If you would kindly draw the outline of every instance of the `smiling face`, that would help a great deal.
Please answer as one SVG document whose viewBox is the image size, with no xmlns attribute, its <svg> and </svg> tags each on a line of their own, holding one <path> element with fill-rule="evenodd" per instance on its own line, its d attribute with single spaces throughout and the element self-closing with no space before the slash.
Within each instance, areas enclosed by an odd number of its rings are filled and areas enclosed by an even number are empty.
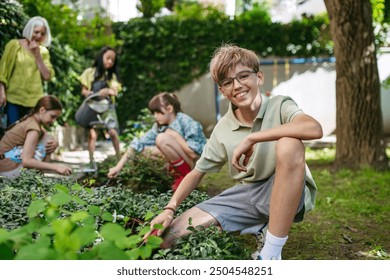
<svg viewBox="0 0 390 280">
<path fill-rule="evenodd" d="M 41 25 L 43 26 L 36 26 L 34 27 L 31 39 L 31 41 L 35 41 L 40 44 L 42 44 L 44 42 L 46 35 L 46 30 L 45 26 Z"/>
<path fill-rule="evenodd" d="M 106 70 L 111 68 L 114 65 L 116 57 L 116 53 L 112 50 L 107 50 L 103 55 L 103 65 Z"/>
<path fill-rule="evenodd" d="M 240 63 L 228 71 L 227 78 L 232 78 L 228 84 L 228 87 L 224 87 L 223 81 L 221 81 L 219 88 L 222 94 L 233 104 L 239 108 L 246 109 L 250 109 L 254 104 L 255 99 L 260 93 L 259 86 L 263 84 L 263 74 L 260 70 L 256 73 L 250 68 Z M 244 72 L 245 76 L 242 76 Z M 241 79 L 237 77 L 241 77 Z"/>
</svg>

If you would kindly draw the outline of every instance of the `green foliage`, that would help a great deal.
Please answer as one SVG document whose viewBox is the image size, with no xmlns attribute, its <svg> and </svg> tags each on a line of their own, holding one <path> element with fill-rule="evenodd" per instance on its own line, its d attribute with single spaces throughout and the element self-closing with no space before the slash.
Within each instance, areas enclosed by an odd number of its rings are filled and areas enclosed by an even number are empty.
<svg viewBox="0 0 390 280">
<path fill-rule="evenodd" d="M 153 256 L 153 259 L 178 260 L 246 260 L 250 259 L 250 253 L 243 241 L 239 239 L 235 236 L 224 231 L 220 231 L 220 229 L 215 226 L 211 226 L 207 228 L 201 227 L 194 227 L 190 225 L 188 228 L 192 233 L 179 239 L 178 240 L 174 248 L 170 249 L 160 250 Z"/>
<path fill-rule="evenodd" d="M 385 0 L 371 0 L 372 7 L 373 13 L 373 20 L 380 23 L 384 21 L 385 2 Z"/>
<path fill-rule="evenodd" d="M 22 38 L 22 32 L 24 25 L 28 19 L 26 15 L 23 11 L 22 6 L 18 2 L 10 1 L 12 2 L 6 1 L 0 1 L 0 39 L 1 37 L 0 44 L 0 58 L 4 50 L 5 46 L 11 39 L 18 38 Z"/>
<path fill-rule="evenodd" d="M 173 179 L 169 172 L 167 164 L 165 159 L 161 158 L 154 158 L 146 157 L 140 154 L 134 155 L 134 157 L 127 171 L 122 173 L 129 182 L 134 188 L 136 190 L 143 191 L 151 189 L 155 189 L 161 192 L 165 192 L 170 189 L 173 182 Z"/>
<path fill-rule="evenodd" d="M 175 16 L 178 20 L 182 20 L 197 19 L 199 20 L 203 18 L 223 18 L 227 19 L 227 17 L 223 11 L 212 5 L 204 5 L 200 3 L 196 2 L 178 2 L 180 3 L 176 4 L 174 8 Z"/>
<path fill-rule="evenodd" d="M 18 0 L 23 6 L 24 11 L 31 17 L 38 15 L 45 17 L 49 24 L 51 30 L 52 36 L 57 38 L 62 44 L 68 44 L 76 49 L 81 50 L 86 43 L 85 36 L 87 32 L 87 27 L 81 25 L 77 18 L 80 12 L 76 5 L 70 6 L 66 4 L 54 4 L 50 1 L 42 0 Z"/>
<path fill-rule="evenodd" d="M 142 13 L 144 18 L 151 18 L 157 13 L 165 6 L 165 0 L 140 0 L 136 5 L 137 10 Z"/>
<path fill-rule="evenodd" d="M 148 108 L 145 108 L 141 110 L 139 115 L 138 115 L 136 120 L 129 120 L 126 122 L 126 126 L 124 130 L 122 131 L 121 136 L 121 140 L 125 142 L 125 143 L 129 143 L 135 138 L 139 138 L 147 131 L 153 127 L 151 126 L 155 123 L 155 119 L 153 116 L 150 112 Z"/>
<path fill-rule="evenodd" d="M 52 186 L 58 183 L 66 185 L 69 183 L 65 180 L 56 181 L 46 178 L 45 179 L 35 171 L 29 170 L 23 171 L 23 175 L 13 179 L 0 178 L 0 223 L 1 227 L 12 230 L 28 222 L 27 209 L 33 199 L 51 195 L 53 194 Z"/>
<path fill-rule="evenodd" d="M 87 57 L 92 57 L 95 51 L 106 45 L 116 47 L 117 44 L 115 36 L 111 31 L 111 21 L 106 11 L 102 9 L 94 11 L 95 15 L 93 19 L 89 21 L 83 18 L 84 11 L 79 6 L 79 0 L 65 1 L 55 4 L 50 1 L 44 0 L 18 0 L 23 6 L 25 13 L 31 17 L 38 15 L 45 17 L 50 25 L 51 32 L 53 37 L 57 38 L 62 45 L 68 45 L 75 50 Z"/>
<path fill-rule="evenodd" d="M 231 43 L 252 49 L 261 56 L 302 56 L 306 57 L 332 54 L 332 46 L 329 40 L 327 19 L 323 17 L 308 18 L 301 22 L 296 22 L 286 25 L 270 22 L 268 15 L 261 9 L 246 12 L 234 19 L 229 19 L 224 13 L 209 7 L 203 16 L 189 17 L 185 13 L 153 19 L 135 18 L 126 23 L 113 23 L 113 30 L 119 40 L 123 41 L 123 45 L 119 49 L 119 65 L 121 65 L 121 77 L 127 77 L 122 81 L 126 89 L 118 102 L 119 122 L 123 125 L 128 120 L 135 120 L 139 113 L 152 96 L 162 91 L 174 91 L 191 82 L 207 72 L 210 58 L 215 49 L 223 43 Z"/>
<path fill-rule="evenodd" d="M 390 5 L 389 4 L 385 4 L 385 0 L 371 0 L 373 21 L 375 36 L 375 43 L 379 46 L 388 46 L 389 41 L 388 43 L 387 37 L 388 39 L 389 26 L 388 13 Z"/>
<path fill-rule="evenodd" d="M 27 210 L 29 221 L 26 225 L 11 231 L 0 229 L 0 245 L 2 249 L 1 259 L 18 259 L 23 260 L 32 259 L 39 260 L 58 259 L 65 260 L 88 259 L 101 259 L 105 260 L 114 259 L 145 259 L 149 258 L 153 249 L 159 248 L 162 241 L 160 237 L 152 236 L 144 242 L 142 236 L 151 229 L 147 226 L 137 234 L 132 234 L 121 225 L 113 222 L 98 211 L 91 205 L 85 210 L 77 210 L 70 213 L 66 206 L 73 203 L 83 208 L 87 203 L 72 193 L 64 186 L 54 186 L 56 189 L 52 195 L 39 199 L 33 200 Z M 83 191 L 75 184 L 72 190 Z M 105 221 L 101 226 L 96 222 L 100 219 Z"/>
<path fill-rule="evenodd" d="M 62 45 L 57 38 L 54 38 L 50 51 L 51 59 L 55 72 L 55 77 L 50 83 L 45 83 L 46 85 L 45 91 L 50 94 L 56 95 L 61 101 L 64 107 L 63 112 L 58 120 L 60 124 L 68 123 L 69 124 L 74 124 L 74 116 L 78 108 L 82 101 L 81 88 L 81 84 L 78 79 L 79 76 L 86 67 L 86 63 L 84 57 L 80 56 L 77 52 L 68 45 Z"/>
<path fill-rule="evenodd" d="M 171 189 L 171 186 L 173 182 L 173 178 L 168 169 L 166 161 L 161 158 L 150 158 L 140 154 L 136 154 L 133 159 L 128 162 L 123 168 L 118 177 L 110 180 L 110 185 L 118 185 L 125 186 L 137 192 L 145 192 L 149 190 L 156 190 L 159 192 L 165 192 Z M 108 169 L 116 164 L 118 158 L 114 157 L 111 157 L 99 164 L 99 171 L 98 184 L 107 181 L 107 177 Z"/>
<path fill-rule="evenodd" d="M 91 189 L 68 180 L 61 180 L 44 177 L 38 173 L 31 170 L 25 170 L 22 175 L 12 180 L 3 178 L 1 183 L 0 194 L 0 219 L 1 224 L 0 233 L 0 259 L 149 259 L 151 255 L 161 244 L 162 239 L 151 235 L 145 242 L 141 237 L 150 230 L 148 223 L 168 202 L 171 196 L 171 192 L 161 194 L 155 190 L 145 193 L 134 193 L 131 189 L 119 186 L 113 187 L 102 187 Z M 195 190 L 178 210 L 178 214 L 206 199 L 208 196 Z"/>
</svg>

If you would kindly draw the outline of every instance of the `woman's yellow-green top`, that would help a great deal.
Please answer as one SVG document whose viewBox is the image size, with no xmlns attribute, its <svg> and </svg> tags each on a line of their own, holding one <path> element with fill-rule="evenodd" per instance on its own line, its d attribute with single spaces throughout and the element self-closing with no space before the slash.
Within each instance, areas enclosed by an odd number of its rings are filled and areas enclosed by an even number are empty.
<svg viewBox="0 0 390 280">
<path fill-rule="evenodd" d="M 0 61 L 0 81 L 5 85 L 7 102 L 9 102 L 26 107 L 34 107 L 40 98 L 43 97 L 43 86 L 40 72 L 33 54 L 24 48 L 16 38 L 7 43 L 2 57 Z M 54 70 L 50 62 L 50 57 L 48 49 L 44 46 L 40 46 L 40 52 L 44 63 L 51 73 L 51 78 L 54 78 Z"/>
</svg>

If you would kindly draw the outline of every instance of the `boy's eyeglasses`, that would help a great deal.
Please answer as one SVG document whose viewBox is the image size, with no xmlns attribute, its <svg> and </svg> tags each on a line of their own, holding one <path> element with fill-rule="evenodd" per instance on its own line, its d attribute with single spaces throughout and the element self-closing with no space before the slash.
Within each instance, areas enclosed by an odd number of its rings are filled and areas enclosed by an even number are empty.
<svg viewBox="0 0 390 280">
<path fill-rule="evenodd" d="M 219 81 L 219 86 L 227 90 L 232 88 L 234 83 L 234 79 L 235 79 L 241 84 L 245 83 L 245 81 L 249 78 L 251 74 L 256 73 L 256 71 L 252 70 L 245 70 L 238 73 L 237 73 L 235 77 L 229 77 L 220 82 Z"/>
</svg>

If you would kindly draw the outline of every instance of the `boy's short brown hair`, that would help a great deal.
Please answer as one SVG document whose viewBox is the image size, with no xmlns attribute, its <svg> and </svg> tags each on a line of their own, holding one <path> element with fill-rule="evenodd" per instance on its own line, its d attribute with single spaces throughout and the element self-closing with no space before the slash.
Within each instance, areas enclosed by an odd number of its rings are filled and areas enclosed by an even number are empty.
<svg viewBox="0 0 390 280">
<path fill-rule="evenodd" d="M 241 64 L 250 68 L 257 72 L 259 71 L 259 60 L 257 56 L 253 51 L 233 45 L 223 45 L 217 49 L 214 53 L 210 63 L 210 72 L 214 81 L 217 83 L 219 83 L 227 78 L 228 72 L 237 65 L 241 63 Z"/>
</svg>

